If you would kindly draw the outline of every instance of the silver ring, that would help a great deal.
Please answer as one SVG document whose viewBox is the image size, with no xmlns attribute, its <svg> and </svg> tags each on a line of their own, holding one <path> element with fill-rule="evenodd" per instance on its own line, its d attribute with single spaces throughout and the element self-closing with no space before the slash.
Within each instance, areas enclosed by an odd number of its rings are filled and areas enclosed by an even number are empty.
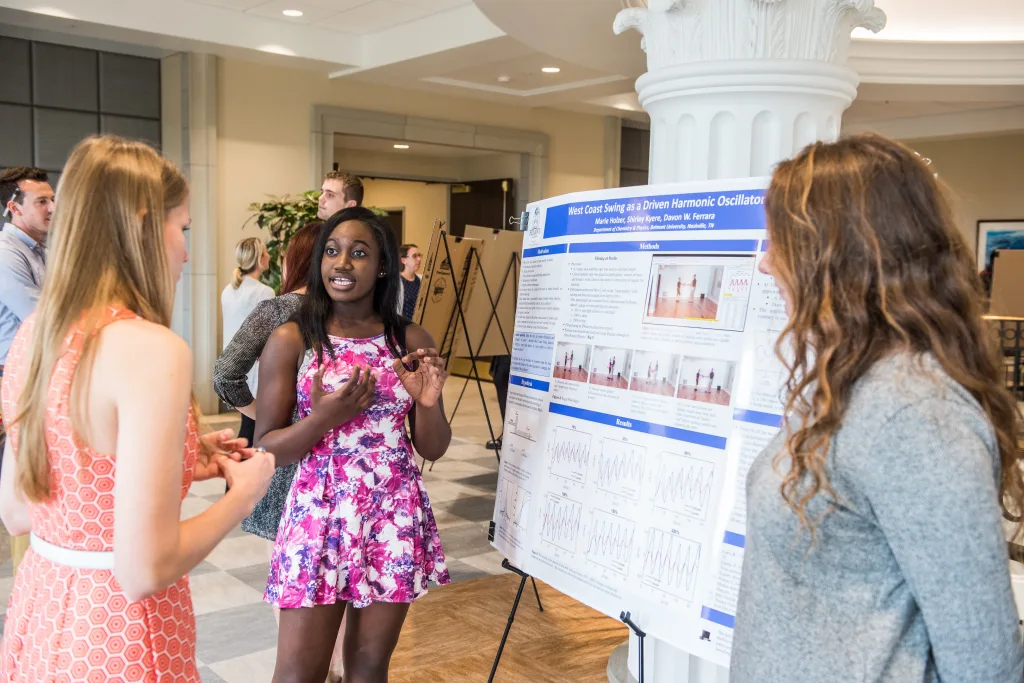
<svg viewBox="0 0 1024 683">
<path fill-rule="evenodd" d="M 256 447 L 254 450 L 256 451 L 254 452 L 265 453 L 267 452 L 265 448 L 261 446 L 262 447 Z"/>
</svg>

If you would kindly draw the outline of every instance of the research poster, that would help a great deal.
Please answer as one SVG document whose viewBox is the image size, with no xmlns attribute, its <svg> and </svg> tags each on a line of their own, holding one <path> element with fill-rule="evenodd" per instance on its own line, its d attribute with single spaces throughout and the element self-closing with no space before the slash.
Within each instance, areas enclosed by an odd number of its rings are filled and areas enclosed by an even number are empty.
<svg viewBox="0 0 1024 683">
<path fill-rule="evenodd" d="M 492 542 L 515 566 L 615 619 L 625 610 L 650 635 L 724 666 L 730 654 L 745 536 L 745 478 L 751 462 L 780 428 L 783 369 L 773 350 L 785 320 L 784 304 L 772 279 L 757 270 L 766 249 L 764 194 L 767 178 L 614 189 L 562 196 L 528 206 L 506 418 Z"/>
</svg>

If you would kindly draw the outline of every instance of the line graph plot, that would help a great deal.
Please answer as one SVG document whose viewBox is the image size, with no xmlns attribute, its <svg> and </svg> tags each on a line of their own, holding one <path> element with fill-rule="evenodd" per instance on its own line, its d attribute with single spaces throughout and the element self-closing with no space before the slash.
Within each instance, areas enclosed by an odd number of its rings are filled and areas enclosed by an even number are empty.
<svg viewBox="0 0 1024 683">
<path fill-rule="evenodd" d="M 526 414 L 522 414 L 517 410 L 507 418 L 507 427 L 509 433 L 531 442 L 536 442 L 537 426 L 537 417 Z"/>
<path fill-rule="evenodd" d="M 654 498 L 655 506 L 699 520 L 706 520 L 714 481 L 715 463 L 690 456 L 667 453 L 662 454 L 661 467 Z"/>
<path fill-rule="evenodd" d="M 566 551 L 575 552 L 581 526 L 582 504 L 573 500 L 552 495 L 548 495 L 545 505 L 541 533 L 542 540 Z"/>
<path fill-rule="evenodd" d="M 588 433 L 558 426 L 554 431 L 552 440 L 548 447 L 551 474 L 574 482 L 581 483 L 585 482 L 587 469 L 591 450 L 592 436 Z"/>
<path fill-rule="evenodd" d="M 523 488 L 512 479 L 504 479 L 502 483 L 498 504 L 499 514 L 507 525 L 512 525 L 517 532 L 527 532 L 530 505 L 532 494 Z"/>
<path fill-rule="evenodd" d="M 606 438 L 602 440 L 600 453 L 595 457 L 594 480 L 597 487 L 604 491 L 634 499 L 639 499 L 642 487 L 645 461 L 647 452 L 647 448 Z"/>
<path fill-rule="evenodd" d="M 686 601 L 692 601 L 697 582 L 701 550 L 701 545 L 694 541 L 653 528 L 647 530 L 647 540 L 642 577 L 642 584 Z"/>
<path fill-rule="evenodd" d="M 626 576 L 636 526 L 634 522 L 610 513 L 595 509 L 592 517 L 589 537 L 585 554 L 588 559 L 606 568 Z"/>
</svg>

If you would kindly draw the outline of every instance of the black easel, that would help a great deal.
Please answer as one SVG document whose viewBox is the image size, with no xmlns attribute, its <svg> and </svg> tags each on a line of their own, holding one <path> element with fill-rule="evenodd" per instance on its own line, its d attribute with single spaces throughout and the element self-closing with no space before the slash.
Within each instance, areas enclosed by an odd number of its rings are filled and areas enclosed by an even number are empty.
<svg viewBox="0 0 1024 683">
<path fill-rule="evenodd" d="M 632 621 L 630 612 L 622 612 L 619 619 L 626 624 L 639 638 L 639 656 L 638 683 L 644 683 L 644 641 L 646 634 L 641 628 Z"/>
<path fill-rule="evenodd" d="M 456 305 L 451 314 L 439 347 L 441 355 L 450 363 L 453 353 L 455 338 L 458 333 L 460 321 L 471 363 L 472 371 L 475 377 L 490 436 L 494 440 L 494 431 L 491 423 L 481 380 L 476 369 L 478 357 L 474 351 L 469 334 L 464 305 L 464 297 L 472 268 L 474 259 L 491 303 L 493 314 L 494 301 L 490 296 L 490 292 L 486 282 L 476 249 L 471 246 L 461 277 L 461 281 L 456 283 L 455 289 Z M 442 229 L 439 233 L 440 245 L 443 249 L 443 254 L 451 268 L 455 267 L 448 241 L 448 233 Z M 420 324 L 424 318 L 429 299 L 428 295 L 420 314 Z M 455 274 L 454 269 L 451 272 L 454 280 Z M 448 420 L 450 425 L 454 416 Z M 457 240 L 462 239 L 456 236 Z"/>
<path fill-rule="evenodd" d="M 491 309 L 491 313 L 482 335 L 478 346 L 475 352 L 479 358 L 492 323 L 496 324 L 507 354 L 512 355 L 508 340 L 501 325 L 497 310 L 511 273 L 513 285 L 513 294 L 517 299 L 518 289 L 518 276 L 520 264 L 518 252 L 513 252 L 511 256 L 496 297 L 493 297 L 477 253 L 473 250 L 476 257 L 479 276 L 483 282 Z M 471 379 L 467 377 L 458 399 L 451 413 L 451 420 L 453 420 Z M 473 374 L 478 373 L 474 363 Z M 479 377 L 475 378 L 479 381 Z"/>
<path fill-rule="evenodd" d="M 511 629 L 527 580 L 528 579 L 532 582 L 539 609 L 542 613 L 544 610 L 535 581 L 532 577 L 510 564 L 510 562 L 505 558 L 502 563 L 502 567 L 520 576 L 521 580 L 508 619 L 503 635 L 501 639 L 491 671 L 488 679 L 488 683 L 493 683 L 505 645 Z"/>
</svg>

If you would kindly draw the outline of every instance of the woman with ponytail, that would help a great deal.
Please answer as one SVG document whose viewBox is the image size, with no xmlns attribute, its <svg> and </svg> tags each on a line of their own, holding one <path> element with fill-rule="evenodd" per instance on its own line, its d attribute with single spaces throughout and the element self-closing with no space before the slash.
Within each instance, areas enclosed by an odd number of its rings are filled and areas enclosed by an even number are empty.
<svg viewBox="0 0 1024 683">
<path fill-rule="evenodd" d="M 261 302 L 274 298 L 275 294 L 273 289 L 260 282 L 260 278 L 270 265 L 270 255 L 263 241 L 256 237 L 249 237 L 241 240 L 236 246 L 236 259 L 237 263 L 231 283 L 222 290 L 221 298 L 223 321 L 223 346 L 225 350 L 239 330 L 246 319 Z M 249 417 L 243 414 L 241 427 L 238 436 L 246 439 L 251 445 L 255 422 Z M 248 389 L 252 395 L 256 395 L 258 376 L 258 364 L 254 364 L 247 372 L 245 379 Z"/>
<path fill-rule="evenodd" d="M 18 330 L 9 356 L 2 391 L 3 413 L 14 417 L 0 472 L 0 517 L 11 534 L 31 534 L 30 547 L 15 577 L 0 650 L 0 680 L 24 682 L 68 680 L 200 682 L 195 660 L 196 630 L 187 574 L 241 521 L 265 492 L 275 466 L 272 454 L 243 449 L 228 431 L 198 436 L 198 412 L 191 397 L 192 359 L 186 343 L 169 329 L 176 283 L 187 260 L 185 233 L 189 226 L 188 189 L 184 176 L 150 147 L 111 136 L 86 139 L 72 151 L 61 180 L 61 201 L 54 216 L 47 277 L 37 309 Z M 180 521 L 181 501 L 193 481 L 223 476 L 232 491 L 192 520 Z"/>
</svg>

